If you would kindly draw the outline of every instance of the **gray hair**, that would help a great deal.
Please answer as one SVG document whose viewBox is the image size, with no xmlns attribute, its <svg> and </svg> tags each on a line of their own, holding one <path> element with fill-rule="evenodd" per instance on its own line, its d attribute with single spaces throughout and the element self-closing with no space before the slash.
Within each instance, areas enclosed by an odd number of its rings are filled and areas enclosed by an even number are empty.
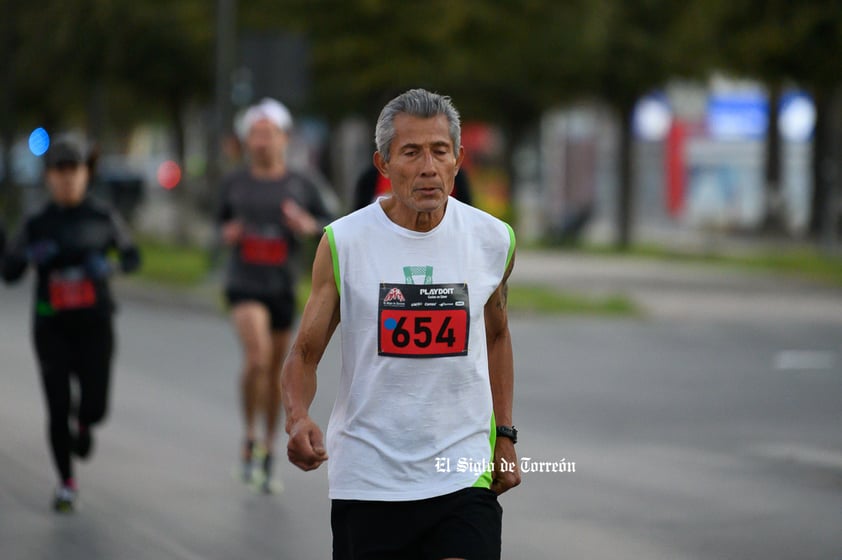
<svg viewBox="0 0 842 560">
<path fill-rule="evenodd" d="M 381 112 L 376 125 L 375 140 L 377 150 L 387 162 L 390 158 L 390 147 L 395 135 L 394 120 L 397 114 L 403 113 L 422 118 L 430 118 L 445 114 L 449 124 L 449 134 L 453 144 L 454 155 L 458 156 L 459 148 L 461 144 L 461 130 L 459 114 L 448 96 L 444 96 L 421 89 L 412 89 L 398 96 L 387 103 Z"/>
</svg>

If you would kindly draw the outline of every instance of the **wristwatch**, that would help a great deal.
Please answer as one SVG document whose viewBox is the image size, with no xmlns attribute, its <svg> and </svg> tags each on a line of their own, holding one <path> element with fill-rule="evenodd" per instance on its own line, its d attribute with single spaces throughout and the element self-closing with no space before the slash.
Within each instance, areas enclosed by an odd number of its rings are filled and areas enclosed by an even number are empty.
<svg viewBox="0 0 842 560">
<path fill-rule="evenodd" d="M 496 426 L 496 433 L 498 437 L 505 437 L 511 440 L 513 444 L 517 444 L 517 438 L 518 430 L 513 426 Z"/>
</svg>

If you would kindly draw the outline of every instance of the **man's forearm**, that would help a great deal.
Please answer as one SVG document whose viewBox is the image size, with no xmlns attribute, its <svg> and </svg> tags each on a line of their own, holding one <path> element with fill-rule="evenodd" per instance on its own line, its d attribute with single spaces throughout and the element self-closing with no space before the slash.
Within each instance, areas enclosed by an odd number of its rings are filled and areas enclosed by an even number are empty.
<svg viewBox="0 0 842 560">
<path fill-rule="evenodd" d="M 489 373 L 496 425 L 511 425 L 513 421 L 512 413 L 513 397 L 514 373 L 512 345 L 509 331 L 507 327 L 488 339 L 488 351 Z"/>
<path fill-rule="evenodd" d="M 330 340 L 339 322 L 339 297 L 334 281 L 332 259 L 326 234 L 320 242 L 313 265 L 313 288 L 303 313 L 298 333 L 283 367 L 282 376 L 282 398 L 287 418 L 287 431 L 300 419 L 308 417 L 309 408 L 315 396 L 317 385 L 317 367 Z"/>
<path fill-rule="evenodd" d="M 317 387 L 316 374 L 316 368 L 308 365 L 302 360 L 301 356 L 295 353 L 291 353 L 284 367 L 282 374 L 282 398 L 287 420 L 286 425 L 288 431 L 294 422 L 309 415 L 309 408 L 314 399 Z"/>
</svg>

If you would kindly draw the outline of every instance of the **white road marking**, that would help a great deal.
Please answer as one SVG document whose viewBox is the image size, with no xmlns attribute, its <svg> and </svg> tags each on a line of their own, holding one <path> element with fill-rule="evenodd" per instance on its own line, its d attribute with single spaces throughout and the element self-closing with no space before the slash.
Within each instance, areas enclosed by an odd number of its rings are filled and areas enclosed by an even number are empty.
<svg viewBox="0 0 842 560">
<path fill-rule="evenodd" d="M 789 461 L 805 465 L 838 470 L 842 470 L 842 451 L 833 449 L 826 449 L 798 444 L 784 443 L 769 444 L 752 446 L 751 450 L 755 455 L 772 459 Z"/>
<path fill-rule="evenodd" d="M 823 370 L 832 369 L 836 363 L 836 353 L 831 351 L 813 350 L 784 350 L 777 353 L 774 358 L 774 368 L 778 370 Z"/>
</svg>

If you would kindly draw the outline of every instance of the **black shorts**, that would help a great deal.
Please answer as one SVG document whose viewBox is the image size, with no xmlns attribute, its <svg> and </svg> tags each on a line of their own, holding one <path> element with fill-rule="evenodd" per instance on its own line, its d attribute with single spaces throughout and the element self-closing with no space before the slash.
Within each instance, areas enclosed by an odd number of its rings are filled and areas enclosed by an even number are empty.
<svg viewBox="0 0 842 560">
<path fill-rule="evenodd" d="M 294 294 L 282 294 L 270 296 L 249 294 L 233 290 L 226 290 L 225 295 L 228 306 L 232 307 L 240 303 L 249 302 L 259 303 L 266 308 L 270 316 L 271 329 L 274 331 L 282 331 L 289 330 L 292 326 L 295 317 L 296 303 Z"/>
<path fill-rule="evenodd" d="M 344 500 L 332 500 L 331 523 L 333 534 L 333 560 L 438 560 L 451 557 L 472 560 L 498 560 L 501 554 L 502 509 L 493 490 L 478 488 L 468 488 L 447 495 L 422 500 L 399 502 Z"/>
</svg>

